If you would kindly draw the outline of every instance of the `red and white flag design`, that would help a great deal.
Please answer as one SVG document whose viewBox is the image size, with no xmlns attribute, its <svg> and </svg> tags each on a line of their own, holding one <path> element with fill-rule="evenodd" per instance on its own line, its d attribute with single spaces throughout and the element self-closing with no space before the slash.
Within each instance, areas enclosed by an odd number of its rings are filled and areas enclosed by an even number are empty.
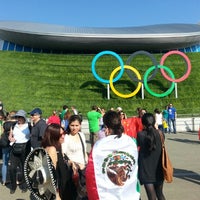
<svg viewBox="0 0 200 200">
<path fill-rule="evenodd" d="M 89 157 L 89 161 L 86 170 L 86 184 L 88 195 L 89 200 L 138 200 L 140 197 L 140 190 L 138 182 L 138 152 L 136 143 L 134 139 L 124 134 L 119 138 L 117 138 L 116 135 L 111 135 L 100 140 L 95 143 Z"/>
</svg>

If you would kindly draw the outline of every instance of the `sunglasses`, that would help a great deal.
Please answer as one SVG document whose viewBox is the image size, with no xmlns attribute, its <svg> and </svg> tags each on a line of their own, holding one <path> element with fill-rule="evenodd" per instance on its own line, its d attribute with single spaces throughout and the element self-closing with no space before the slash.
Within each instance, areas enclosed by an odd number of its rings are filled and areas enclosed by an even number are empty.
<svg viewBox="0 0 200 200">
<path fill-rule="evenodd" d="M 18 116 L 15 118 L 19 119 L 20 118 L 25 118 L 21 116 Z"/>
<path fill-rule="evenodd" d="M 66 133 L 64 130 L 61 134 L 60 132 L 60 137 L 63 137 L 61 136 L 66 135 Z"/>
<path fill-rule="evenodd" d="M 36 114 L 31 114 L 31 117 L 36 116 L 38 115 Z"/>
</svg>

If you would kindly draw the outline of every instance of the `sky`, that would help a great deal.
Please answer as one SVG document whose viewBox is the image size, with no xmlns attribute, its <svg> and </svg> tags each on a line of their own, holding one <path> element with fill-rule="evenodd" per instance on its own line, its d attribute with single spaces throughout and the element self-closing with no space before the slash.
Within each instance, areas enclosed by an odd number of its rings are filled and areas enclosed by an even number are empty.
<svg viewBox="0 0 200 200">
<path fill-rule="evenodd" d="M 189 23 L 196 24 L 200 23 L 200 0 L 0 0 L 0 20 L 30 22 L 50 24 L 59 25 L 81 27 L 131 27 L 159 24 L 180 23 Z"/>
</svg>

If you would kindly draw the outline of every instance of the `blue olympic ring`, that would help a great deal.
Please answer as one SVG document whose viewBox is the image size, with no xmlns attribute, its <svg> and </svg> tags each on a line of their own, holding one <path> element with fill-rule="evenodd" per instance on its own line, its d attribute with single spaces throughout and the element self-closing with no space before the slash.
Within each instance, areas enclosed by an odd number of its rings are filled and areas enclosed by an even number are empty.
<svg viewBox="0 0 200 200">
<path fill-rule="evenodd" d="M 92 63 L 92 72 L 95 78 L 99 81 L 103 83 L 109 84 L 110 82 L 111 81 L 102 78 L 96 73 L 95 66 L 97 59 L 103 55 L 111 55 L 117 58 L 120 64 L 121 69 L 119 73 L 113 80 L 113 82 L 115 82 L 119 80 L 122 76 L 124 72 L 124 64 L 122 58 L 116 53 L 112 51 L 103 51 L 99 53 L 93 58 Z"/>
</svg>

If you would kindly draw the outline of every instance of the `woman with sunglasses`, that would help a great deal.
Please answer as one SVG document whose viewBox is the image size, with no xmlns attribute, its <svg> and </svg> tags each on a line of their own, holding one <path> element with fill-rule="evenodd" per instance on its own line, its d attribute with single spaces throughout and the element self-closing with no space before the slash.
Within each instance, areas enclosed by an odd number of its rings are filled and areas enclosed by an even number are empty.
<svg viewBox="0 0 200 200">
<path fill-rule="evenodd" d="M 17 119 L 17 123 L 16 124 L 13 128 L 11 127 L 9 135 L 10 144 L 12 147 L 11 146 L 10 159 L 10 168 L 9 166 L 10 172 L 10 179 L 11 183 L 10 194 L 14 194 L 17 187 L 17 181 L 19 181 L 17 176 L 18 172 L 21 176 L 21 183 L 20 188 L 22 192 L 26 192 L 27 190 L 27 186 L 25 182 L 23 170 L 24 170 L 24 163 L 27 156 L 30 151 L 31 147 L 30 142 L 30 126 L 26 119 L 26 113 L 24 110 L 20 110 L 14 115 Z"/>
<path fill-rule="evenodd" d="M 70 200 L 72 199 L 69 194 L 69 193 L 71 186 L 71 181 L 68 168 L 64 161 L 62 152 L 61 145 L 64 141 L 65 132 L 63 128 L 58 124 L 57 124 L 51 123 L 53 124 L 48 125 L 45 131 L 44 136 L 42 142 L 42 146 L 46 151 L 49 155 L 52 161 L 53 165 L 56 170 L 57 186 L 58 191 L 56 195 L 56 200 L 62 199 L 63 200 Z"/>
</svg>

